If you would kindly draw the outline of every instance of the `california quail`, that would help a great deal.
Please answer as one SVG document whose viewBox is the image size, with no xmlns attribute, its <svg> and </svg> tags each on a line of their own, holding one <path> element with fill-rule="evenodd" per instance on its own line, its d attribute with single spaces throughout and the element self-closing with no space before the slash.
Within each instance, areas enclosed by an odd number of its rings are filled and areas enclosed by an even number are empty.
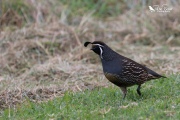
<svg viewBox="0 0 180 120">
<path fill-rule="evenodd" d="M 160 75 L 152 70 L 143 65 L 140 64 L 130 59 L 119 54 L 114 51 L 104 43 L 100 41 L 95 41 L 93 42 L 85 42 L 84 45 L 86 47 L 89 45 L 87 44 L 92 44 L 92 46 L 91 50 L 95 52 L 95 53 L 99 55 L 101 60 L 104 74 L 107 79 L 111 82 L 120 87 L 123 93 L 123 100 L 126 96 L 127 91 L 127 87 L 133 86 L 134 85 L 138 85 L 137 92 L 140 96 L 141 94 L 140 90 L 141 88 L 141 84 L 152 79 L 157 79 L 165 76 Z"/>
</svg>

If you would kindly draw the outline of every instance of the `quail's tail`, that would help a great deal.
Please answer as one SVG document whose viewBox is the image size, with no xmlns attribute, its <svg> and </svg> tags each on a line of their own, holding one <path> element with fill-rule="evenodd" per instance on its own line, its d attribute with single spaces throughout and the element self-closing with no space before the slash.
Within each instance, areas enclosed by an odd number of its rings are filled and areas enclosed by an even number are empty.
<svg viewBox="0 0 180 120">
<path fill-rule="evenodd" d="M 166 77 L 159 74 L 150 69 L 146 67 L 145 67 L 148 72 L 148 78 L 151 79 L 157 79 L 163 77 L 161 78 L 166 78 Z"/>
</svg>

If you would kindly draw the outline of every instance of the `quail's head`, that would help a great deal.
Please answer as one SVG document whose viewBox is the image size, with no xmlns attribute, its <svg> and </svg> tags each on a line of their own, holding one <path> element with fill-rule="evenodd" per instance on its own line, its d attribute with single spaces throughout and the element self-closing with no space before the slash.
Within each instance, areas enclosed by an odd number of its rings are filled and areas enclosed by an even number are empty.
<svg viewBox="0 0 180 120">
<path fill-rule="evenodd" d="M 100 41 L 96 41 L 92 42 L 85 42 L 84 45 L 86 47 L 90 44 L 92 44 L 91 50 L 95 52 L 97 54 L 102 58 L 103 58 L 103 55 L 104 47 L 106 47 L 106 44 Z"/>
</svg>

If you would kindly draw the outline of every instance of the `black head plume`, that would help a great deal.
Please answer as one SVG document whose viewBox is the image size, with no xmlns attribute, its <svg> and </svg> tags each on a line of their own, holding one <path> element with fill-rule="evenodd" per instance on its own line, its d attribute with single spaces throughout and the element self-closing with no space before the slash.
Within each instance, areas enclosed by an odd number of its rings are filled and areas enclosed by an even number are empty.
<svg viewBox="0 0 180 120">
<path fill-rule="evenodd" d="M 88 44 L 92 43 L 90 42 L 85 42 L 84 45 L 86 48 L 88 45 Z"/>
</svg>

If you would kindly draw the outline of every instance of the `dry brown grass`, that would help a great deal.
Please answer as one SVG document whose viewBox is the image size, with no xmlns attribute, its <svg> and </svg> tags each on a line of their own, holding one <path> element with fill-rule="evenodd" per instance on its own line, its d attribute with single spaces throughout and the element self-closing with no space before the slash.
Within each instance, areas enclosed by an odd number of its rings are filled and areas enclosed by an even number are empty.
<svg viewBox="0 0 180 120">
<path fill-rule="evenodd" d="M 54 98 L 54 97 L 63 95 L 64 92 L 68 90 L 74 91 L 82 91 L 86 89 L 92 89 L 99 86 L 105 86 L 109 85 L 108 81 L 104 79 L 100 62 L 97 56 L 92 53 L 87 49 L 82 46 L 85 41 L 91 41 L 100 40 L 105 42 L 115 50 L 122 54 L 135 60 L 161 73 L 168 75 L 173 73 L 178 74 L 180 70 L 180 8 L 175 5 L 172 12 L 166 14 L 156 13 L 150 13 L 147 9 L 143 11 L 128 11 L 118 17 L 111 18 L 101 21 L 96 20 L 89 14 L 82 16 L 78 25 L 68 25 L 58 19 L 57 16 L 49 16 L 49 20 L 41 23 L 40 16 L 35 16 L 37 17 L 35 22 L 23 27 L 12 30 L 5 27 L 0 34 L 0 72 L 0 108 L 4 108 L 22 102 L 27 98 L 36 101 L 42 101 Z M 45 13 L 44 9 L 37 9 L 36 12 Z M 6 19 L 4 15 L 2 19 Z"/>
</svg>

